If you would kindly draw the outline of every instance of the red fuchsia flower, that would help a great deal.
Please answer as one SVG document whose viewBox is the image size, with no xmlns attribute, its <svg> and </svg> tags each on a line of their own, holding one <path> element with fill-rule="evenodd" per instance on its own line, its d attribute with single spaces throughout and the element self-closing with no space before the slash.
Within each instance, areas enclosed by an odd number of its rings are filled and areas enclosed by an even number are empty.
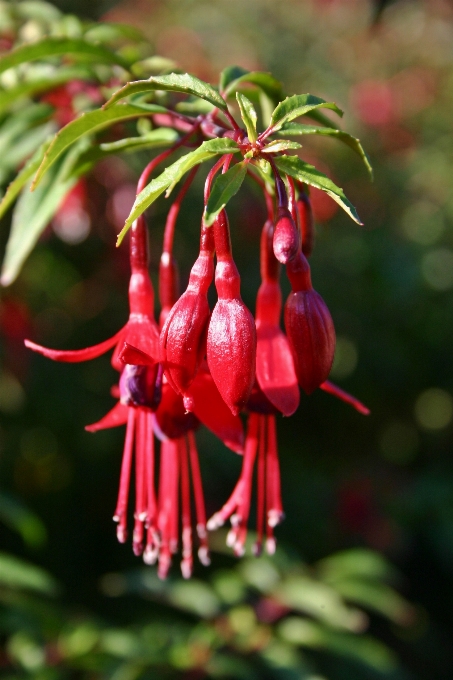
<svg viewBox="0 0 453 680">
<path fill-rule="evenodd" d="M 287 272 L 292 289 L 285 306 L 285 326 L 293 357 L 297 377 L 299 384 L 308 395 L 327 380 L 333 362 L 335 347 L 335 330 L 330 313 L 323 299 L 312 287 L 309 264 L 303 253 L 299 251 L 296 257 L 287 264 Z"/>
<path fill-rule="evenodd" d="M 207 297 L 208 290 L 214 276 L 214 236 L 212 228 L 202 227 L 199 256 L 192 268 L 187 289 L 172 308 L 163 327 L 160 339 L 162 359 L 167 376 L 177 391 L 183 395 L 187 409 L 192 410 L 192 405 L 188 394 L 188 390 L 194 379 L 201 361 L 206 353 L 206 335 L 210 314 L 210 310 Z"/>
<path fill-rule="evenodd" d="M 272 221 L 268 220 L 263 227 L 261 238 L 261 274 L 262 282 L 257 295 L 256 312 L 257 345 L 256 368 L 256 376 L 258 384 L 265 396 L 274 407 L 286 416 L 290 416 L 297 410 L 299 403 L 299 390 L 294 367 L 294 363 L 288 340 L 280 328 L 280 321 L 282 306 L 281 292 L 279 282 L 279 264 L 274 256 L 272 247 L 274 232 L 274 227 Z"/>
<path fill-rule="evenodd" d="M 232 256 L 228 220 L 226 213 L 223 209 L 218 216 L 213 226 L 217 261 L 215 276 L 215 282 L 218 295 L 218 300 L 213 310 L 209 324 L 207 340 L 207 360 L 210 372 L 222 397 L 234 415 L 237 415 L 246 404 L 251 392 L 255 378 L 256 334 L 254 319 L 242 300 L 240 294 L 240 277 Z"/>
</svg>

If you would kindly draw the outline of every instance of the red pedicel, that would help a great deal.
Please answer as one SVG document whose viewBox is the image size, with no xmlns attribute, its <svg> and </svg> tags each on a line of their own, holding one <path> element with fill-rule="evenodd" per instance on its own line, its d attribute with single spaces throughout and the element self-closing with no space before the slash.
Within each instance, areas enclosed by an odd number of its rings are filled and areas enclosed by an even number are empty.
<svg viewBox="0 0 453 680">
<path fill-rule="evenodd" d="M 333 321 L 327 306 L 321 296 L 312 288 L 309 263 L 300 250 L 298 254 L 287 266 L 287 271 L 293 292 L 289 296 L 286 303 L 284 316 L 286 330 L 293 356 L 296 374 L 300 385 L 306 393 L 310 394 L 327 379 L 333 362 L 335 347 L 335 331 Z"/>
<path fill-rule="evenodd" d="M 255 377 L 256 345 L 256 331 L 253 316 L 242 301 L 240 294 L 240 277 L 232 257 L 228 221 L 225 211 L 221 211 L 213 226 L 217 259 L 215 282 L 219 299 L 213 311 L 209 325 L 207 341 L 207 358 L 209 369 L 220 394 L 235 416 L 245 405 L 250 395 Z"/>
<path fill-rule="evenodd" d="M 315 235 L 313 213 L 309 196 L 305 192 L 301 191 L 296 202 L 296 207 L 301 231 L 302 243 L 302 253 L 308 258 L 312 253 L 314 245 Z"/>
</svg>

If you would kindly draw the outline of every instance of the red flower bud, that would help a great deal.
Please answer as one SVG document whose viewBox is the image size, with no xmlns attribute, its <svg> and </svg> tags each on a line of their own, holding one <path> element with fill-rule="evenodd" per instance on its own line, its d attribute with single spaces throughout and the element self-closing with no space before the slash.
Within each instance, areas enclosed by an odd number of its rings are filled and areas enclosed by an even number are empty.
<svg viewBox="0 0 453 680">
<path fill-rule="evenodd" d="M 293 289 L 286 302 L 284 315 L 286 331 L 293 356 L 295 369 L 299 384 L 307 394 L 311 393 L 327 379 L 332 365 L 335 348 L 335 331 L 333 321 L 329 311 L 323 299 L 311 286 L 310 272 L 308 263 L 301 251 L 298 256 L 287 268 L 288 275 Z"/>
<path fill-rule="evenodd" d="M 196 374 L 200 362 L 204 355 L 206 330 L 210 314 L 210 310 L 207 298 L 207 293 L 212 280 L 214 271 L 213 262 L 213 236 L 211 228 L 204 228 L 202 232 L 200 254 L 191 271 L 187 290 L 173 306 L 162 330 L 160 339 L 162 360 L 168 377 L 176 390 L 185 395 Z"/>
<path fill-rule="evenodd" d="M 240 276 L 232 258 L 226 214 L 223 210 L 217 219 L 214 228 L 215 243 L 218 260 L 216 268 L 215 282 L 219 298 L 213 311 L 209 325 L 207 341 L 207 360 L 212 377 L 223 399 L 235 416 L 245 405 L 250 395 L 255 380 L 256 332 L 253 316 L 244 304 L 240 296 Z"/>
<path fill-rule="evenodd" d="M 299 246 L 299 236 L 296 224 L 287 207 L 281 207 L 278 209 L 273 240 L 273 248 L 276 259 L 283 264 L 287 264 L 297 253 Z"/>
</svg>

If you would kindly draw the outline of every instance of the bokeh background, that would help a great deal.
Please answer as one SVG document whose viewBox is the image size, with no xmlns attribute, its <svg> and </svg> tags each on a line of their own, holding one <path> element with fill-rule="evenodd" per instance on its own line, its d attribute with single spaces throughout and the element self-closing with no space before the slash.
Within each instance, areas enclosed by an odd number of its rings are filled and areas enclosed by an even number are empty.
<svg viewBox="0 0 453 680">
<path fill-rule="evenodd" d="M 5 645 L 0 660 L 6 677 L 163 678 L 172 677 L 394 679 L 447 680 L 453 676 L 453 494 L 452 459 L 453 405 L 453 128 L 453 4 L 447 0 L 403 1 L 377 4 L 360 0 L 135 0 L 105 3 L 66 0 L 55 5 L 81 16 L 133 24 L 146 34 L 157 53 L 205 80 L 216 82 L 219 70 L 231 64 L 274 73 L 289 93 L 312 92 L 344 108 L 343 128 L 362 139 L 376 173 L 372 184 L 358 158 L 329 139 L 305 139 L 302 157 L 330 175 L 354 203 L 366 226 L 358 228 L 328 197 L 312 191 L 318 237 L 312 260 L 313 283 L 329 305 L 339 340 L 331 379 L 363 400 L 372 410 L 366 419 L 320 391 L 303 399 L 296 417 L 278 422 L 286 521 L 277 531 L 280 548 L 274 564 L 263 559 L 238 566 L 216 539 L 212 568 L 197 568 L 193 588 L 185 591 L 174 570 L 170 585 L 159 585 L 151 568 L 144 570 L 129 548 L 116 543 L 112 518 L 124 432 L 114 430 L 91 435 L 82 429 L 112 406 L 109 390 L 115 378 L 107 356 L 80 366 L 55 365 L 24 350 L 24 336 L 51 347 L 83 347 L 110 336 L 127 318 L 128 251 L 114 248 L 114 239 L 134 199 L 134 182 L 146 156 L 113 160 L 92 172 L 74 228 L 56 218 L 29 258 L 18 280 L 2 293 L 0 305 L 1 370 L 0 379 L 0 510 L 2 542 L 0 624 Z M 378 566 L 379 554 L 395 566 L 393 583 L 413 607 L 401 606 L 390 624 L 379 614 L 371 614 L 370 631 L 396 653 L 398 664 L 371 662 L 372 652 L 344 654 L 348 641 L 298 646 L 297 632 L 278 629 L 283 606 L 266 594 L 290 573 L 318 575 L 327 556 L 350 549 L 360 563 L 360 549 L 372 549 Z M 252 309 L 259 280 L 258 238 L 266 213 L 252 187 L 244 187 L 241 200 L 233 201 L 230 217 L 236 259 L 243 276 L 243 297 Z M 212 512 L 228 496 L 240 470 L 240 460 L 202 431 L 198 438 L 208 506 Z M 184 283 L 197 253 L 201 178 L 184 205 L 175 247 Z M 156 277 L 165 212 L 160 202 L 151 211 L 152 273 Z M 35 585 L 11 586 L 9 573 L 26 569 L 25 562 L 45 569 L 28 573 Z M 225 650 L 224 663 L 208 663 L 215 650 Z M 3 219 L 2 244 L 6 242 L 9 221 Z M 257 610 L 255 587 L 262 597 Z M 274 655 L 262 651 L 275 645 Z"/>
</svg>

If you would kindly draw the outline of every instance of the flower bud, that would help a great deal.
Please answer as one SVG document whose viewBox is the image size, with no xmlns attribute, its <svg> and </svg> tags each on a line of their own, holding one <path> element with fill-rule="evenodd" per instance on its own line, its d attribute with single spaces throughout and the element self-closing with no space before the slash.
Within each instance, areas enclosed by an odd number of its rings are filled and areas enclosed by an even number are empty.
<svg viewBox="0 0 453 680">
<path fill-rule="evenodd" d="M 218 259 L 216 268 L 215 283 L 219 298 L 211 316 L 207 340 L 207 361 L 213 379 L 223 399 L 234 415 L 238 414 L 245 405 L 250 395 L 255 379 L 256 341 L 256 331 L 253 316 L 243 302 L 240 295 L 240 277 L 231 254 L 228 223 L 225 211 L 221 212 L 214 225 L 215 245 Z"/>
<path fill-rule="evenodd" d="M 284 316 L 286 332 L 294 361 L 294 366 L 299 384 L 306 393 L 310 394 L 327 379 L 333 362 L 335 347 L 335 331 L 333 321 L 327 306 L 322 298 L 311 286 L 310 270 L 307 260 L 300 251 L 298 255 L 288 266 L 287 271 L 293 291 L 289 296 L 286 302 Z"/>
<path fill-rule="evenodd" d="M 192 268 L 187 289 L 171 309 L 161 333 L 160 342 L 162 359 L 168 376 L 176 390 L 185 395 L 196 374 L 200 362 L 204 355 L 206 332 L 210 314 L 210 310 L 207 298 L 207 293 L 212 280 L 214 271 L 213 262 L 213 244 L 212 229 L 206 234 L 202 234 L 202 243 L 199 257 Z"/>
<path fill-rule="evenodd" d="M 297 253 L 299 246 L 299 236 L 296 224 L 287 207 L 281 207 L 278 209 L 273 240 L 273 248 L 276 259 L 283 264 L 287 264 Z"/>
</svg>

